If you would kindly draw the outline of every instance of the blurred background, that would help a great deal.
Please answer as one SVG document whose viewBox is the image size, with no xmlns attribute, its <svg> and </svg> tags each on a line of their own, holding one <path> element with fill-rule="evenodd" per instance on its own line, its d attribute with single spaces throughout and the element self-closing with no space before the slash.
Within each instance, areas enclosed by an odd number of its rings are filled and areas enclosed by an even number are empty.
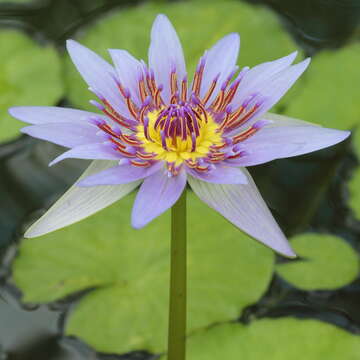
<svg viewBox="0 0 360 360">
<path fill-rule="evenodd" d="M 360 234 L 360 129 L 360 2 L 356 0 L 180 0 L 176 1 L 104 0 L 0 0 L 0 360 L 10 360 L 155 359 L 166 351 L 168 269 L 169 213 L 165 214 L 141 231 L 131 230 L 129 222 L 133 194 L 83 222 L 40 238 L 23 240 L 21 236 L 28 225 L 41 215 L 76 179 L 87 166 L 87 161 L 68 160 L 51 168 L 46 165 L 63 150 L 55 145 L 20 135 L 21 123 L 7 115 L 7 107 L 18 105 L 54 105 L 88 109 L 91 95 L 66 54 L 64 46 L 66 39 L 73 38 L 107 58 L 107 48 L 123 48 L 146 61 L 151 24 L 158 12 L 167 14 L 180 35 L 190 73 L 205 49 L 229 32 L 239 32 L 241 37 L 240 66 L 251 66 L 284 56 L 298 48 L 298 61 L 307 56 L 313 57 L 310 68 L 272 111 L 334 128 L 353 130 L 351 138 L 344 143 L 306 156 L 276 161 L 249 169 L 266 201 L 300 257 L 291 261 L 279 257 L 237 230 L 189 193 L 189 251 L 188 360 L 329 359 L 360 360 L 360 291 L 359 268 Z"/>
</svg>

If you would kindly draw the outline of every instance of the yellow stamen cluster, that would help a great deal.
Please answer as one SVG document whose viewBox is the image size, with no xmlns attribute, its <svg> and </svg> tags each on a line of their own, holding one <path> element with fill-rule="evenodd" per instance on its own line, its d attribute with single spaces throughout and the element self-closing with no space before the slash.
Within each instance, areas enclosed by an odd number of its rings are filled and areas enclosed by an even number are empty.
<svg viewBox="0 0 360 360">
<path fill-rule="evenodd" d="M 185 161 L 194 161 L 206 157 L 212 147 L 223 145 L 223 140 L 221 134 L 220 127 L 213 119 L 210 114 L 205 115 L 201 115 L 197 118 L 198 136 L 195 137 L 193 132 L 187 130 L 185 138 L 174 131 L 170 134 L 162 134 L 163 126 L 155 126 L 161 112 L 157 110 L 147 114 L 148 122 L 147 127 L 143 124 L 137 126 L 137 130 L 136 137 L 142 144 L 144 152 L 154 154 L 154 159 L 163 160 L 169 163 L 174 163 L 175 166 L 179 166 Z M 170 121 L 175 123 L 179 120 L 174 116 Z M 165 122 L 165 116 L 163 120 Z"/>
</svg>

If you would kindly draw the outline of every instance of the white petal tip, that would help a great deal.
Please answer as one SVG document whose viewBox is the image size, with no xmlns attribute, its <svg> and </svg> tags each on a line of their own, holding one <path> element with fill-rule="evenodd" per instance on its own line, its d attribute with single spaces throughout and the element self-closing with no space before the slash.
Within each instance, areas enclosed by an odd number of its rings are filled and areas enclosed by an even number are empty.
<svg viewBox="0 0 360 360">
<path fill-rule="evenodd" d="M 34 234 L 33 236 L 31 232 L 27 232 L 22 236 L 25 238 L 33 238 L 37 236 L 35 235 L 34 237 Z"/>
<path fill-rule="evenodd" d="M 169 21 L 168 17 L 164 14 L 162 13 L 161 13 L 157 15 L 155 19 L 155 21 Z"/>
<path fill-rule="evenodd" d="M 240 37 L 239 33 L 233 32 L 234 33 L 230 33 L 229 32 L 228 37 L 230 37 L 234 40 L 240 41 Z"/>
<path fill-rule="evenodd" d="M 69 38 L 66 42 L 66 48 L 70 54 L 71 56 L 71 52 L 76 50 L 84 48 L 85 47 L 78 42 L 74 40 L 70 39 Z"/>
<path fill-rule="evenodd" d="M 343 135 L 342 141 L 343 140 L 344 140 L 348 138 L 351 134 L 351 131 L 342 131 Z"/>
<path fill-rule="evenodd" d="M 30 106 L 14 106 L 16 107 L 12 107 L 8 108 L 8 113 L 13 117 L 24 122 L 33 123 L 27 120 L 31 117 L 33 115 L 33 111 L 37 108 L 36 107 Z"/>
<path fill-rule="evenodd" d="M 145 223 L 146 224 L 142 223 L 139 223 L 133 220 L 132 219 L 131 225 L 134 229 L 138 230 L 142 228 L 147 224 Z"/>
<path fill-rule="evenodd" d="M 163 26 L 168 26 L 172 27 L 172 25 L 168 17 L 164 14 L 158 14 L 155 19 L 153 23 L 153 29 L 157 28 L 158 26 L 162 27 Z"/>
<path fill-rule="evenodd" d="M 8 108 L 8 113 L 12 116 L 16 118 L 17 118 L 17 116 L 19 108 L 22 108 L 20 107 L 12 107 Z"/>
<path fill-rule="evenodd" d="M 172 31 L 176 31 L 175 30 L 169 18 L 164 14 L 158 14 L 153 23 L 151 35 L 152 37 L 157 35 L 155 34 L 158 32 L 163 32 L 168 30 Z"/>
<path fill-rule="evenodd" d="M 67 47 L 71 46 L 70 47 L 75 45 L 75 46 L 79 43 L 77 42 L 76 41 L 72 39 L 68 39 L 67 41 L 66 39 L 66 45 Z"/>
<path fill-rule="evenodd" d="M 294 51 L 288 55 L 288 59 L 289 57 L 292 61 L 293 62 L 297 56 L 298 55 L 298 51 L 296 50 Z"/>
<path fill-rule="evenodd" d="M 131 225 L 134 229 L 139 230 L 141 229 L 150 223 L 154 218 L 145 218 L 142 216 L 138 214 L 137 214 L 133 211 L 131 215 Z"/>
<path fill-rule="evenodd" d="M 330 132 L 328 133 L 329 135 L 328 142 L 325 147 L 324 145 L 323 148 L 324 148 L 335 145 L 345 140 L 351 135 L 351 131 L 345 131 L 333 129 L 326 129 Z"/>
<path fill-rule="evenodd" d="M 281 255 L 288 258 L 292 259 L 297 258 L 297 254 L 290 248 L 285 251 L 283 251 L 279 254 Z"/>
<path fill-rule="evenodd" d="M 43 224 L 44 226 L 43 222 L 40 222 L 40 219 L 37 221 L 32 225 L 29 228 L 25 233 L 23 236 L 25 238 L 29 238 L 27 239 L 39 237 L 45 235 L 54 231 L 58 230 L 58 228 L 51 228 L 50 226 L 44 227 Z"/>
<path fill-rule="evenodd" d="M 108 51 L 110 55 L 123 54 L 128 54 L 128 51 L 121 49 L 116 49 L 110 48 L 112 49 L 108 49 Z"/>
<path fill-rule="evenodd" d="M 46 232 L 37 231 L 36 221 L 34 224 L 29 227 L 23 236 L 25 238 L 34 238 L 45 234 Z"/>
<path fill-rule="evenodd" d="M 61 154 L 60 156 L 59 156 L 53 160 L 48 164 L 48 167 L 51 167 L 64 159 Z"/>
<path fill-rule="evenodd" d="M 20 131 L 20 132 L 24 134 L 28 134 L 28 129 L 27 128 L 29 127 L 23 127 L 25 128 L 21 128 Z"/>
<path fill-rule="evenodd" d="M 311 58 L 309 57 L 307 58 L 300 63 L 298 64 L 303 64 L 304 68 L 306 69 L 310 63 L 311 62 Z"/>
</svg>

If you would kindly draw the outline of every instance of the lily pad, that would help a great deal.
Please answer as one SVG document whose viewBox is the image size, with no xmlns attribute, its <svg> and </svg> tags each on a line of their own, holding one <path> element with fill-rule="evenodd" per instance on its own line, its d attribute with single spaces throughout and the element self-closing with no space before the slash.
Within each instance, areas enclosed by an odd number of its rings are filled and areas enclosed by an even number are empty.
<svg viewBox="0 0 360 360">
<path fill-rule="evenodd" d="M 0 33 L 0 62 L 1 66 L 0 77 L 0 141 L 9 140 L 19 135 L 19 130 L 25 124 L 13 118 L 7 113 L 7 109 L 12 106 L 29 105 L 53 105 L 59 100 L 63 93 L 63 87 L 60 73 L 61 67 L 61 63 L 55 49 L 49 45 L 45 46 L 40 46 L 23 33 L 13 30 L 3 30 Z"/>
<path fill-rule="evenodd" d="M 340 238 L 332 235 L 327 235 L 311 233 L 294 237 L 291 243 L 297 253 L 302 259 L 283 264 L 279 264 L 276 268 L 278 274 L 284 278 L 284 279 L 298 288 L 305 290 L 318 290 L 335 289 L 346 285 L 352 282 L 359 274 L 359 258 L 353 248 Z"/>
<path fill-rule="evenodd" d="M 77 38 L 81 43 L 109 60 L 107 49 L 112 48 L 120 48 L 130 51 L 134 56 L 147 60 L 147 51 L 149 44 L 151 25 L 158 13 L 164 13 L 170 18 L 178 33 L 183 45 L 188 68 L 192 74 L 200 57 L 206 49 L 210 47 L 223 36 L 231 32 L 238 32 L 241 36 L 241 48 L 239 61 L 241 66 L 253 66 L 259 63 L 272 60 L 291 53 L 297 48 L 272 12 L 265 8 L 246 4 L 239 1 L 199 1 L 181 2 L 170 4 L 155 4 L 147 3 L 128 10 L 122 10 L 103 19 L 89 29 L 84 36 Z M 92 108 L 88 103 L 92 96 L 67 56 L 66 63 L 66 79 L 71 101 L 79 107 Z M 291 89 L 290 94 L 296 92 Z"/>
<path fill-rule="evenodd" d="M 358 124 L 356 124 L 356 127 L 352 134 L 352 141 L 354 146 L 355 152 L 357 155 L 359 159 L 360 157 L 360 122 L 360 118 L 358 121 Z"/>
<path fill-rule="evenodd" d="M 360 171 L 358 168 L 354 173 L 352 178 L 350 182 L 349 183 L 349 189 L 350 195 L 349 200 L 349 204 L 353 211 L 354 211 L 356 218 L 360 220 Z"/>
<path fill-rule="evenodd" d="M 131 207 L 135 196 L 131 195 L 90 218 L 70 227 L 43 237 L 23 241 L 13 268 L 14 280 L 23 293 L 25 302 L 37 303 L 50 302 L 81 290 L 94 289 L 83 296 L 68 317 L 66 327 L 66 334 L 77 336 L 101 352 L 120 353 L 141 349 L 153 352 L 160 352 L 166 350 L 168 305 L 169 257 L 169 211 L 142 230 L 133 230 L 129 225 Z M 274 257 L 272 252 L 242 233 L 195 197 L 194 193 L 189 193 L 188 210 L 188 281 L 188 333 L 217 322 L 236 319 L 245 307 L 257 301 L 266 290 L 272 277 Z"/>
<path fill-rule="evenodd" d="M 214 327 L 207 331 L 201 332 L 189 338 L 187 349 L 187 360 L 217 360 L 221 359 L 232 360 L 244 359 L 249 360 L 265 359 L 270 360 L 299 360 L 303 359 L 312 360 L 324 359 L 329 360 L 356 360 L 360 352 L 360 338 L 335 326 L 315 320 L 301 320 L 290 318 L 266 319 L 255 321 L 247 326 L 240 324 L 225 324 Z"/>
<path fill-rule="evenodd" d="M 357 43 L 336 51 L 324 51 L 314 57 L 309 67 L 306 80 L 305 89 L 296 99 L 290 103 L 285 115 L 287 115 L 317 123 L 330 128 L 347 129 L 351 129 L 360 122 L 360 108 L 358 103 L 360 88 L 360 70 L 357 65 L 360 61 L 360 44 Z"/>
</svg>

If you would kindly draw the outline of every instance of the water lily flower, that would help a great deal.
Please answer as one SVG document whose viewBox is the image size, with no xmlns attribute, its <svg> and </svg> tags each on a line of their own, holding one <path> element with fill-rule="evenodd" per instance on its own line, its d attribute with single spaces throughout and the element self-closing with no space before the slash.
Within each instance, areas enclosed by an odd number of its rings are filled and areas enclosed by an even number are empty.
<svg viewBox="0 0 360 360">
<path fill-rule="evenodd" d="M 303 121 L 268 113 L 269 109 L 282 97 L 309 65 L 310 59 L 294 64 L 296 52 L 282 58 L 249 68 L 238 69 L 236 65 L 240 44 L 239 34 L 232 33 L 221 39 L 201 57 L 192 80 L 188 80 L 182 47 L 175 30 L 165 15 L 158 15 L 152 27 L 148 63 L 136 59 L 125 50 L 109 49 L 114 67 L 87 48 L 72 40 L 67 41 L 67 48 L 72 60 L 97 100 L 91 101 L 95 108 L 95 112 L 56 107 L 14 107 L 9 110 L 11 115 L 31 125 L 22 129 L 23 133 L 70 148 L 50 164 L 69 158 L 94 159 L 92 163 L 79 180 L 26 232 L 25 237 L 39 236 L 79 221 L 122 198 L 140 185 L 132 211 L 132 226 L 140 229 L 172 206 L 178 199 L 188 183 L 199 198 L 249 235 L 283 255 L 293 257 L 294 253 L 258 191 L 246 167 L 261 164 L 276 159 L 301 155 L 336 144 L 349 136 L 349 132 L 325 128 Z"/>
</svg>

